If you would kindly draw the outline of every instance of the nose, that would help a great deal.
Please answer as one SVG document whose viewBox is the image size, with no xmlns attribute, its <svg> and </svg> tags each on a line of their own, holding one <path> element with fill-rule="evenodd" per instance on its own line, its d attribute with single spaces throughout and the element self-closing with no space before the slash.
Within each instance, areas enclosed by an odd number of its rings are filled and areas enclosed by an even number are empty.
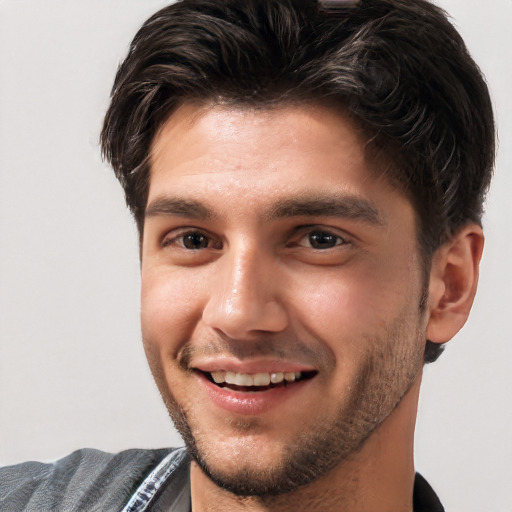
<svg viewBox="0 0 512 512">
<path fill-rule="evenodd" d="M 278 265 L 272 261 L 272 257 L 254 249 L 248 248 L 232 249 L 222 256 L 215 264 L 215 274 L 210 285 L 208 300 L 203 311 L 203 321 L 211 328 L 222 333 L 229 338 L 239 340 L 263 333 L 277 333 L 285 330 L 288 324 L 288 318 L 286 309 L 281 299 L 282 286 L 279 282 Z"/>
</svg>

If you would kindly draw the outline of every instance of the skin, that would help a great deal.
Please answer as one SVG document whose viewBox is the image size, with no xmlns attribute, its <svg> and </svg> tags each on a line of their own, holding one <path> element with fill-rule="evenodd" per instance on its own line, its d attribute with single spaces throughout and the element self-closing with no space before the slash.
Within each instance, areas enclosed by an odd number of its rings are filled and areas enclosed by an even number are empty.
<svg viewBox="0 0 512 512">
<path fill-rule="evenodd" d="M 448 273 L 440 270 L 453 260 L 449 248 L 436 261 L 427 311 L 419 311 L 425 287 L 417 243 L 416 216 L 410 201 L 374 173 L 364 156 L 364 146 L 354 126 L 343 116 L 318 106 L 287 106 L 269 111 L 186 104 L 172 115 L 154 139 L 150 185 L 142 245 L 142 326 L 145 349 L 152 372 L 173 419 L 199 463 L 192 463 L 191 476 L 193 512 L 211 510 L 293 510 L 408 511 L 412 506 L 414 426 L 426 333 L 430 328 L 442 343 L 448 337 L 441 311 L 430 325 L 438 304 L 445 300 L 445 309 L 450 310 L 446 282 Z M 292 384 L 277 404 L 271 402 L 260 411 L 228 410 L 211 399 L 203 372 L 218 370 L 275 371 L 280 366 L 311 370 L 315 376 L 302 384 Z M 474 227 L 461 238 L 466 258 L 479 259 L 478 233 Z M 293 473 L 291 460 L 310 461 L 311 475 Z M 476 278 L 464 288 L 459 275 L 450 290 L 476 287 Z"/>
</svg>

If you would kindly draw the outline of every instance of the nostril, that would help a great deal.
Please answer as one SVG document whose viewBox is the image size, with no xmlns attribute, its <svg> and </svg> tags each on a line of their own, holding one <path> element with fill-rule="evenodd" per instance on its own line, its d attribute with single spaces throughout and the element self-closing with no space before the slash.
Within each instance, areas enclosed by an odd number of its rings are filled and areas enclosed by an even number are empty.
<svg viewBox="0 0 512 512">
<path fill-rule="evenodd" d="M 244 302 L 240 300 L 227 299 L 222 305 L 213 301 L 207 304 L 203 312 L 203 320 L 207 326 L 216 330 L 233 339 L 245 339 L 249 334 L 253 335 L 255 332 L 262 333 L 273 333 L 282 332 L 288 325 L 288 317 L 284 308 L 276 302 L 272 301 L 265 302 L 256 300 Z"/>
</svg>

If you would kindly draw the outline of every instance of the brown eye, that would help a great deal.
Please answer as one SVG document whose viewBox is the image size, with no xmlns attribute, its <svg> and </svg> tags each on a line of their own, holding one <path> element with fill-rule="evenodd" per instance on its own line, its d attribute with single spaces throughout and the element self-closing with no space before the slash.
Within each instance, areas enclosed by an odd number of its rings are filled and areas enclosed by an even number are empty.
<svg viewBox="0 0 512 512">
<path fill-rule="evenodd" d="M 328 232 L 320 231 L 314 231 L 308 234 L 309 245 L 315 249 L 329 249 L 334 247 L 338 245 L 344 241 L 340 237 Z"/>
<path fill-rule="evenodd" d="M 208 247 L 209 243 L 209 238 L 201 233 L 188 233 L 182 236 L 182 243 L 184 248 L 191 250 L 195 250 L 204 249 Z"/>
<path fill-rule="evenodd" d="M 203 231 L 194 229 L 190 230 L 184 229 L 167 234 L 161 243 L 162 247 L 170 249 L 183 249 L 187 251 L 201 251 L 206 249 L 221 250 L 222 248 L 222 242 L 215 237 Z"/>
</svg>

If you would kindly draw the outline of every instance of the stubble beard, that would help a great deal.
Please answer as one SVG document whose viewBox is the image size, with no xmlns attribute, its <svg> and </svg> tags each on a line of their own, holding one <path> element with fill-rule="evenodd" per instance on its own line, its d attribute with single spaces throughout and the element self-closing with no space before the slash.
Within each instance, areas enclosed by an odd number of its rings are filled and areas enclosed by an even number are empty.
<svg viewBox="0 0 512 512">
<path fill-rule="evenodd" d="M 218 486 L 240 497 L 272 497 L 295 490 L 314 481 L 358 452 L 375 429 L 388 417 L 411 387 L 418 375 L 423 364 L 424 338 L 418 325 L 411 330 L 411 319 L 401 315 L 393 321 L 383 335 L 370 340 L 361 340 L 368 348 L 361 362 L 356 380 L 351 387 L 350 393 L 338 406 L 334 421 L 329 415 L 328 422 L 319 420 L 315 429 L 300 434 L 286 446 L 280 458 L 270 467 L 263 469 L 250 461 L 237 461 L 234 469 L 220 467 L 213 459 L 208 440 L 194 434 L 195 427 L 184 407 L 177 401 L 168 388 L 162 375 L 154 375 L 167 408 L 176 428 L 183 438 L 191 457 L 208 477 Z"/>
</svg>

